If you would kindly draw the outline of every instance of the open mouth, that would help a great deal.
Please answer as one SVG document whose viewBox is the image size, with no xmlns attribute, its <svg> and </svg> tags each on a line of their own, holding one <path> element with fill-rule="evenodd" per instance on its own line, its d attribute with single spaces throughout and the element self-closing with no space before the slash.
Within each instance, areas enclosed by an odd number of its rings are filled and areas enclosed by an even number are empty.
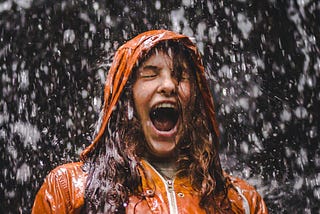
<svg viewBox="0 0 320 214">
<path fill-rule="evenodd" d="M 154 107 L 150 112 L 150 118 L 155 128 L 160 131 L 169 131 L 173 129 L 176 125 L 178 121 L 179 117 L 180 114 L 178 110 L 173 104 L 164 103 Z"/>
</svg>

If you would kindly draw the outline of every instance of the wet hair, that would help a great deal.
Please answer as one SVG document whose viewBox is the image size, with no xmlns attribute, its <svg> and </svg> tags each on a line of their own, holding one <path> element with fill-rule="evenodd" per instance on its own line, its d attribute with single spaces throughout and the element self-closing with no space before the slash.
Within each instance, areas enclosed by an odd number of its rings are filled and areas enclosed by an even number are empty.
<svg viewBox="0 0 320 214">
<path fill-rule="evenodd" d="M 196 67 L 192 53 L 187 50 L 183 45 L 178 42 L 172 41 L 160 42 L 146 54 L 140 57 L 129 79 L 111 116 L 104 134 L 94 151 L 90 153 L 85 163 L 84 168 L 88 173 L 85 195 L 85 209 L 86 213 L 125 213 L 125 208 L 131 195 L 143 198 L 141 186 L 141 179 L 138 171 L 145 172 L 139 161 L 147 150 L 147 144 L 138 118 L 134 109 L 134 105 L 132 91 L 132 86 L 135 80 L 135 72 L 140 65 L 152 55 L 158 51 L 162 51 L 170 56 L 174 56 L 173 65 L 173 72 L 178 81 L 180 81 L 182 72 L 180 64 L 187 61 L 190 72 L 190 79 L 193 79 L 195 87 L 195 103 L 200 107 L 192 108 L 191 118 L 186 118 L 182 114 L 182 120 L 189 120 L 183 122 L 185 131 L 183 136 L 179 143 L 178 160 L 178 172 L 177 176 L 186 176 L 190 177 L 193 188 L 199 192 L 201 196 L 199 205 L 209 213 L 213 209 L 222 213 L 230 212 L 230 203 L 227 198 L 227 191 L 226 182 L 222 173 L 218 151 L 218 138 L 216 134 L 208 121 L 202 96 L 201 96 L 196 77 Z M 96 133 L 100 127 L 98 121 Z"/>
</svg>

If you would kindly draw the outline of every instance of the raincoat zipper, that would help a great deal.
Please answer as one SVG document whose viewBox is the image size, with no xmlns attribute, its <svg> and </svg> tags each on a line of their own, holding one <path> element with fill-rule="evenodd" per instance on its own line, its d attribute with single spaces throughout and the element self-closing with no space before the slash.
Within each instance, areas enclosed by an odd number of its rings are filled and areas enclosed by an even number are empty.
<svg viewBox="0 0 320 214">
<path fill-rule="evenodd" d="M 164 182 L 166 187 L 167 197 L 168 198 L 170 214 L 178 214 L 178 210 L 176 198 L 174 190 L 174 181 L 170 180 L 166 180 L 166 182 Z"/>
<path fill-rule="evenodd" d="M 174 179 L 172 180 L 166 180 L 153 166 L 146 161 L 148 165 L 152 168 L 161 179 L 164 185 L 165 185 L 167 196 L 168 201 L 169 209 L 170 214 L 178 214 L 178 210 L 176 198 L 174 188 Z"/>
</svg>

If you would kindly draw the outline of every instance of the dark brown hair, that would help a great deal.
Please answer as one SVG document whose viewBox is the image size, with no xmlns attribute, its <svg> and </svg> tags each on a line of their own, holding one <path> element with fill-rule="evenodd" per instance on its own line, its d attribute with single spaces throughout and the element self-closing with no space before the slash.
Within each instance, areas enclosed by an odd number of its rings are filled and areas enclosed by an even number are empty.
<svg viewBox="0 0 320 214">
<path fill-rule="evenodd" d="M 88 157 L 85 164 L 85 168 L 88 172 L 88 176 L 85 194 L 85 208 L 87 213 L 125 213 L 125 209 L 130 195 L 142 196 L 141 183 L 138 168 L 143 170 L 140 164 L 139 159 L 146 150 L 146 145 L 144 135 L 139 121 L 135 113 L 132 92 L 132 85 L 135 80 L 135 72 L 132 72 L 131 76 L 109 120 L 107 128 L 101 141 L 92 153 Z M 201 193 L 200 206 L 208 213 L 213 209 L 222 213 L 230 212 L 230 203 L 227 199 L 226 183 L 222 172 L 218 151 L 218 138 L 209 124 L 204 106 L 203 99 L 200 93 L 195 73 L 196 67 L 190 52 L 182 45 L 179 42 L 171 41 L 162 42 L 148 52 L 145 56 L 141 56 L 139 61 L 135 67 L 136 70 L 142 62 L 148 58 L 158 50 L 163 51 L 168 54 L 169 46 L 174 57 L 174 70 L 177 71 L 176 76 L 179 80 L 181 73 L 177 68 L 183 59 L 187 62 L 191 71 L 191 78 L 194 79 L 196 100 L 197 108 L 193 108 L 192 117 L 192 121 L 184 121 L 185 127 L 185 134 L 179 143 L 178 176 L 186 176 L 190 177 L 194 189 Z M 99 123 L 96 128 L 99 129 Z"/>
</svg>

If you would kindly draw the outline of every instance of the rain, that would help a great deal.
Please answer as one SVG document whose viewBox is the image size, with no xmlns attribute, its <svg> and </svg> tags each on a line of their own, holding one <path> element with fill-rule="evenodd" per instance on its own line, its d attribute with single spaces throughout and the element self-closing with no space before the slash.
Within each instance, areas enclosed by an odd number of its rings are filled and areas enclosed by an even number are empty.
<svg viewBox="0 0 320 214">
<path fill-rule="evenodd" d="M 221 158 L 224 169 L 233 175 L 241 177 L 256 187 L 265 200 L 270 213 L 320 213 L 320 157 L 319 134 L 320 110 L 320 2 L 316 0 L 216 0 L 168 0 L 145 1 L 59 0 L 55 1 L 37 0 L 3 0 L 0 4 L 0 186 L 0 213 L 30 213 L 35 195 L 47 174 L 58 165 L 79 160 L 79 154 L 91 142 L 94 129 L 102 104 L 103 87 L 106 71 L 94 68 L 95 64 L 102 59 L 109 68 L 114 53 L 121 44 L 140 33 L 152 29 L 168 29 L 190 36 L 201 52 L 214 98 L 221 132 Z M 133 112 L 129 111 L 129 119 Z"/>
</svg>

